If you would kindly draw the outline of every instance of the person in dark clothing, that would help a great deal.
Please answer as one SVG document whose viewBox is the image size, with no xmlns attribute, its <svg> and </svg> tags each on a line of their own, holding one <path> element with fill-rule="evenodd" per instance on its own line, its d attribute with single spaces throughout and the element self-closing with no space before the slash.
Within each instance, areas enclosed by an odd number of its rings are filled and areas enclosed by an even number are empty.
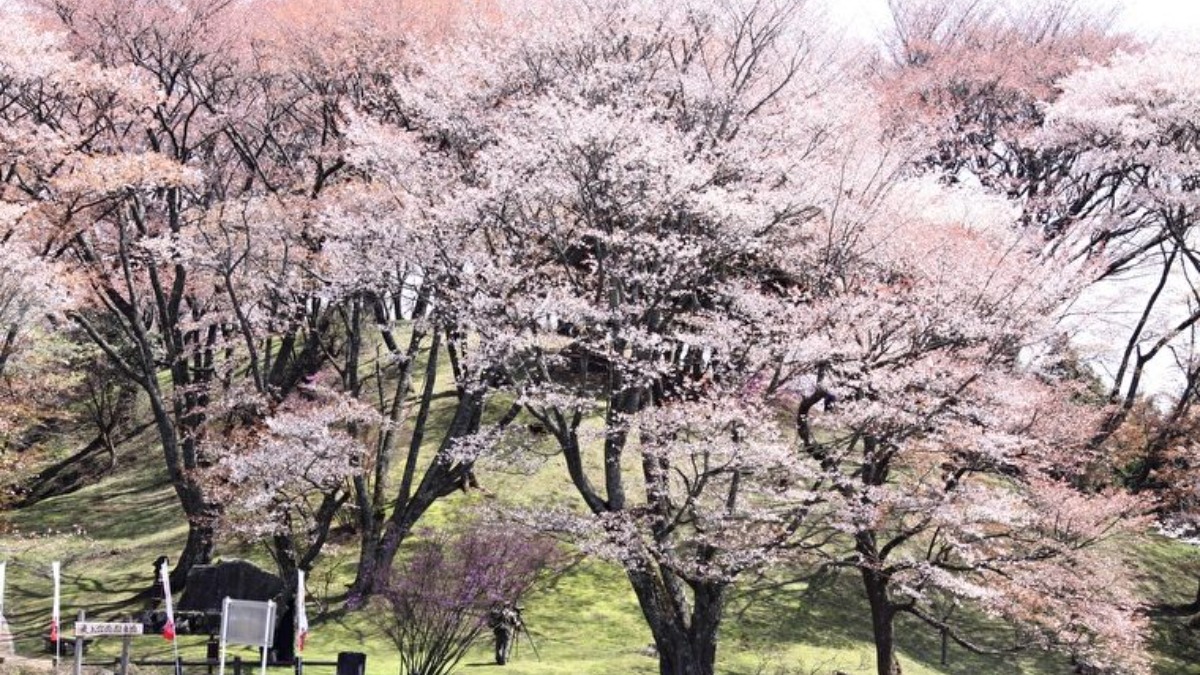
<svg viewBox="0 0 1200 675">
<path fill-rule="evenodd" d="M 519 633 L 524 627 L 519 607 L 512 603 L 504 602 L 493 605 L 488 616 L 488 624 L 492 631 L 495 639 L 495 662 L 499 665 L 505 665 L 509 659 L 510 653 Z"/>
</svg>

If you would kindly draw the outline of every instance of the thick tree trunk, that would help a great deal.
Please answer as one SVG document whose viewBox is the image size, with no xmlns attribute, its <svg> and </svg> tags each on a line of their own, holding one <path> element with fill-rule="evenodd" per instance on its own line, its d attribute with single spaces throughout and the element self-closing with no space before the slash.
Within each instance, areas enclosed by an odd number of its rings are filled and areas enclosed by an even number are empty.
<svg viewBox="0 0 1200 675">
<path fill-rule="evenodd" d="M 355 580 L 348 594 L 347 607 L 353 610 L 362 607 L 368 598 L 376 592 L 385 581 L 401 545 L 411 532 L 414 525 L 435 501 L 446 493 L 453 492 L 454 486 L 448 483 L 441 489 L 434 490 L 428 475 L 420 488 L 407 503 L 398 505 L 397 509 L 387 521 L 378 540 L 362 545 Z M 436 468 L 431 466 L 427 471 L 434 472 Z"/>
<path fill-rule="evenodd" d="M 407 537 L 411 528 L 403 525 L 407 518 L 399 522 L 393 520 L 388 522 L 384 529 L 383 535 L 373 541 L 363 543 L 354 581 L 348 593 L 347 608 L 356 609 L 363 607 L 370 596 L 378 590 L 385 579 L 400 545 Z"/>
<path fill-rule="evenodd" d="M 713 627 L 699 632 L 689 631 L 682 634 L 676 631 L 669 631 L 666 635 L 654 637 L 659 657 L 659 675 L 713 675 L 715 670 L 717 630 Z"/>
<path fill-rule="evenodd" d="M 666 643 L 656 637 L 656 643 L 659 659 L 659 675 L 710 675 L 714 673 L 715 659 L 710 660 L 702 653 L 697 653 L 685 639 L 674 640 Z"/>
<path fill-rule="evenodd" d="M 894 626 L 895 609 L 887 596 L 887 579 L 877 572 L 867 569 L 861 569 L 862 576 L 871 611 L 873 633 L 876 651 L 877 675 L 901 675 L 901 667 L 895 653 Z"/>
<path fill-rule="evenodd" d="M 272 650 L 276 661 L 292 663 L 295 657 L 294 632 L 295 613 L 294 609 L 295 593 L 300 564 L 290 536 L 277 534 L 273 543 L 274 555 L 278 573 L 283 585 L 282 591 L 277 600 L 277 615 L 274 633 L 272 637 Z"/>
<path fill-rule="evenodd" d="M 411 519 L 405 518 L 399 521 L 393 520 L 388 522 L 381 537 L 374 541 L 364 543 L 360 550 L 360 557 L 356 572 L 356 577 L 348 593 L 347 608 L 358 609 L 365 605 L 367 599 L 379 589 L 391 567 L 400 545 L 407 537 L 411 529 L 411 524 L 406 525 Z"/>
<path fill-rule="evenodd" d="M 444 474 L 443 480 L 431 480 L 428 474 L 421 487 L 407 503 L 399 505 L 384 527 L 382 534 L 377 540 L 363 543 L 360 549 L 360 556 L 355 579 L 348 593 L 347 608 L 352 609 L 362 608 L 369 597 L 375 593 L 385 581 L 401 545 L 411 532 L 414 525 L 437 499 L 456 490 L 458 485 L 447 471 L 437 472 L 435 467 L 430 467 L 428 472 Z"/>
<path fill-rule="evenodd" d="M 177 560 L 174 568 L 170 574 L 172 588 L 178 590 L 185 586 L 188 572 L 194 565 L 205 565 L 211 563 L 215 539 L 214 520 L 210 514 L 202 512 L 194 516 L 189 513 L 188 518 L 189 527 L 187 540 L 184 547 Z"/>
<path fill-rule="evenodd" d="M 668 571 L 658 575 L 643 571 L 631 571 L 627 573 L 652 634 L 658 654 L 660 675 L 714 675 L 718 635 L 722 617 L 727 585 L 719 582 L 694 582 L 688 585 L 692 591 L 690 604 L 682 594 L 682 583 Z"/>
<path fill-rule="evenodd" d="M 208 500 L 204 487 L 196 478 L 193 472 L 197 466 L 193 459 L 196 455 L 195 442 L 190 440 L 177 445 L 174 426 L 167 422 L 158 424 L 172 483 L 188 523 L 188 538 L 171 574 L 172 589 L 182 589 L 186 584 L 188 573 L 193 566 L 210 564 L 215 544 L 215 529 L 219 515 L 219 507 Z M 183 461 L 185 457 L 191 461 Z"/>
</svg>

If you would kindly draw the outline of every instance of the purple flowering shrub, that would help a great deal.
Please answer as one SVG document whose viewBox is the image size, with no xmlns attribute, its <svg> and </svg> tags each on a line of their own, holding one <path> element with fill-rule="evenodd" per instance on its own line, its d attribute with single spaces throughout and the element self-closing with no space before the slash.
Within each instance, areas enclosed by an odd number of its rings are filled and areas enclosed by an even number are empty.
<svg viewBox="0 0 1200 675">
<path fill-rule="evenodd" d="M 486 629 L 489 609 L 507 603 L 515 605 L 529 592 L 542 571 L 554 567 L 560 555 L 555 542 L 519 528 L 475 523 L 457 530 L 424 532 L 414 546 L 410 557 L 394 570 L 376 601 L 382 610 L 379 621 L 384 632 L 400 653 L 400 675 L 443 675 L 450 672 Z"/>
</svg>

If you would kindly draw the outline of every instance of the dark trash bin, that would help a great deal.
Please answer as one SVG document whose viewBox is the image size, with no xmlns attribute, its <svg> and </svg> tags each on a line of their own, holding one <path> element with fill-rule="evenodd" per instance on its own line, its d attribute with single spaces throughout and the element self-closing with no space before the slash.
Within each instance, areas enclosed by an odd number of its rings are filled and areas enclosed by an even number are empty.
<svg viewBox="0 0 1200 675">
<path fill-rule="evenodd" d="M 365 675 L 365 668 L 366 654 L 357 652 L 338 652 L 336 675 Z"/>
</svg>

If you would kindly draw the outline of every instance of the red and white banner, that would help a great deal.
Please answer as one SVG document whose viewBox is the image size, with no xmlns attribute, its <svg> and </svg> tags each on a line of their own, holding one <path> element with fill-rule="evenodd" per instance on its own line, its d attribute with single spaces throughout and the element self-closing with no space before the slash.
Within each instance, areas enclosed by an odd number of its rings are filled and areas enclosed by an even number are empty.
<svg viewBox="0 0 1200 675">
<path fill-rule="evenodd" d="M 298 653 L 303 652 L 309 629 L 305 606 L 305 575 L 303 571 L 298 571 L 297 587 L 295 603 L 295 617 L 296 649 Z"/>
<path fill-rule="evenodd" d="M 57 560 L 52 563 L 53 597 L 51 622 L 50 631 L 50 640 L 57 645 L 60 633 L 60 564 Z"/>
<path fill-rule="evenodd" d="M 173 612 L 172 595 L 170 584 L 167 561 L 164 559 L 160 569 L 160 577 L 164 595 L 166 618 L 162 633 L 163 637 L 169 641 L 174 642 L 176 636 Z"/>
</svg>

